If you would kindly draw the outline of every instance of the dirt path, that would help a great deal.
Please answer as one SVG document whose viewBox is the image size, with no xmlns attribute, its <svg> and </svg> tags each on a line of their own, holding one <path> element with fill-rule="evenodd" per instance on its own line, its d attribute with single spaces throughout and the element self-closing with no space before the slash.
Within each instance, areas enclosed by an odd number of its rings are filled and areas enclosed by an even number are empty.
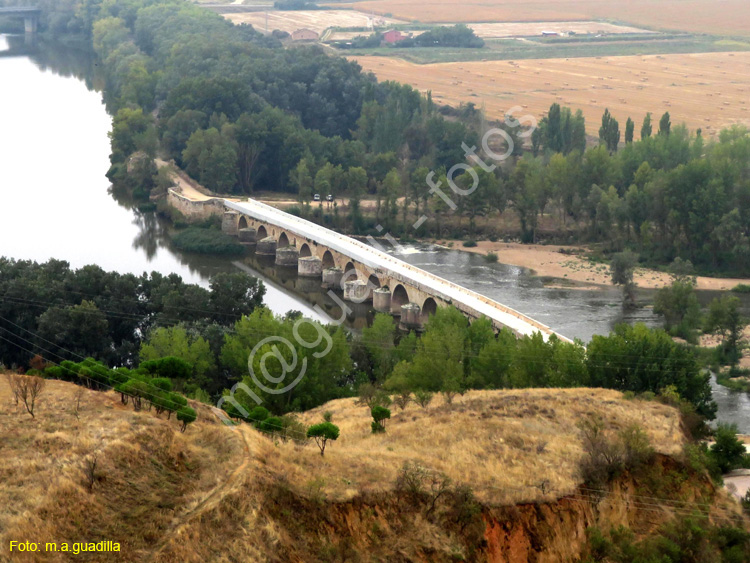
<svg viewBox="0 0 750 563">
<path fill-rule="evenodd" d="M 252 460 L 247 434 L 248 430 L 244 424 L 235 427 L 242 441 L 243 449 L 243 457 L 242 461 L 227 478 L 211 491 L 191 510 L 175 519 L 172 525 L 147 560 L 155 561 L 159 554 L 171 543 L 177 540 L 186 527 L 196 518 L 215 507 L 229 494 L 235 491 L 242 486 L 244 474 L 247 470 Z"/>
<path fill-rule="evenodd" d="M 183 196 L 194 201 L 204 201 L 222 196 L 214 195 L 208 190 L 187 176 L 188 175 L 171 164 L 159 158 L 153 160 L 158 168 L 169 167 L 171 172 L 170 176 L 175 185 Z M 239 198 L 226 198 L 229 199 L 239 201 Z"/>
</svg>

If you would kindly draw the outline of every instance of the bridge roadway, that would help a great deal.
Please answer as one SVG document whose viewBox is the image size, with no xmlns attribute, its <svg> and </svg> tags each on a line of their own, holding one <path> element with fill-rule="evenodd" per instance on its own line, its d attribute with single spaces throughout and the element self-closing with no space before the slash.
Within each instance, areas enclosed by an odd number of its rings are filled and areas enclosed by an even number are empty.
<svg viewBox="0 0 750 563">
<path fill-rule="evenodd" d="M 292 215 L 269 205 L 251 199 L 243 202 L 224 200 L 224 204 L 227 208 L 260 221 L 314 240 L 318 244 L 333 250 L 366 266 L 371 270 L 411 286 L 416 287 L 445 303 L 454 304 L 474 318 L 488 317 L 496 328 L 507 327 L 519 335 L 531 335 L 536 332 L 540 332 L 545 340 L 554 334 L 561 340 L 570 342 L 570 339 L 555 332 L 547 326 L 515 310 L 477 293 L 405 262 L 362 242 L 311 222 Z"/>
</svg>

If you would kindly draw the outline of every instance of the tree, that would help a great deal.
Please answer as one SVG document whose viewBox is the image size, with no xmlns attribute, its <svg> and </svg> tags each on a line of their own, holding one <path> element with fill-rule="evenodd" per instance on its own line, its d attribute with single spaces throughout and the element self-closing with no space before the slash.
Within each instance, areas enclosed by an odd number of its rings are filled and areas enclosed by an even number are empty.
<svg viewBox="0 0 750 563">
<path fill-rule="evenodd" d="M 659 135 L 669 136 L 671 131 L 671 120 L 669 112 L 665 112 L 663 116 L 661 117 L 659 125 Z"/>
<path fill-rule="evenodd" d="M 299 201 L 304 205 L 308 205 L 312 198 L 312 193 L 313 181 L 306 159 L 302 159 L 297 165 L 295 169 L 290 174 L 290 184 L 297 189 L 298 197 Z"/>
<path fill-rule="evenodd" d="M 391 411 L 384 407 L 380 406 L 376 406 L 371 409 L 371 416 L 373 417 L 373 421 L 371 424 L 372 433 L 381 433 L 385 432 L 385 420 L 390 419 L 391 415 Z"/>
<path fill-rule="evenodd" d="M 71 353 L 78 357 L 104 357 L 113 343 L 109 335 L 109 324 L 107 318 L 92 301 L 83 300 L 79 305 L 63 307 L 50 307 L 39 318 L 38 331 L 40 336 L 53 346 L 55 351 L 67 358 Z"/>
<path fill-rule="evenodd" d="M 39 398 L 43 392 L 46 384 L 45 380 L 37 376 L 20 376 L 17 380 L 17 389 L 18 397 L 23 403 L 28 413 L 35 419 L 35 406 Z"/>
<path fill-rule="evenodd" d="M 651 113 L 647 113 L 644 119 L 641 130 L 641 140 L 644 140 L 652 136 L 652 120 Z"/>
<path fill-rule="evenodd" d="M 739 343 L 742 329 L 742 322 L 739 310 L 740 301 L 736 296 L 725 295 L 720 298 L 713 299 L 709 306 L 709 312 L 706 322 L 705 331 L 709 333 L 717 333 L 721 335 L 723 340 L 722 346 L 723 355 L 728 364 L 734 367 L 738 364 L 740 357 Z"/>
<path fill-rule="evenodd" d="M 187 425 L 195 421 L 197 416 L 196 411 L 192 408 L 188 406 L 182 406 L 177 412 L 177 417 L 178 421 L 182 422 L 181 432 L 185 432 Z"/>
<path fill-rule="evenodd" d="M 422 408 L 426 408 L 433 399 L 433 393 L 427 391 L 421 390 L 415 391 L 414 398 L 415 402 Z"/>
<path fill-rule="evenodd" d="M 167 391 L 171 391 L 171 379 L 185 380 L 190 377 L 193 372 L 193 365 L 180 358 L 172 356 L 168 356 L 157 360 L 146 361 L 141 363 L 140 367 L 152 374 L 156 375 L 158 380 L 164 381 L 169 384 L 167 389 L 167 385 L 161 385 L 157 383 L 152 383 L 161 389 Z"/>
<path fill-rule="evenodd" d="M 692 404 L 700 415 L 710 419 L 715 416 L 716 406 L 711 397 L 710 374 L 701 370 L 693 351 L 686 346 L 677 343 L 662 329 L 653 330 L 640 323 L 634 326 L 620 324 L 610 336 L 594 335 L 586 350 L 586 362 L 591 386 L 641 393 L 648 391 L 656 394 L 672 385 L 681 398 Z"/>
<path fill-rule="evenodd" d="M 635 123 L 629 116 L 626 122 L 625 137 L 625 143 L 630 145 L 633 141 L 634 137 L 634 131 Z"/>
<path fill-rule="evenodd" d="M 654 312 L 665 317 L 665 329 L 672 332 L 675 336 L 680 336 L 689 341 L 693 340 L 693 330 L 699 326 L 701 320 L 699 304 L 692 281 L 675 280 L 670 286 L 659 289 L 654 300 Z"/>
<path fill-rule="evenodd" d="M 610 272 L 613 285 L 619 285 L 623 287 L 624 305 L 627 309 L 635 306 L 635 285 L 633 279 L 634 271 L 638 261 L 638 256 L 630 251 L 625 251 L 614 255 L 610 264 Z"/>
<path fill-rule="evenodd" d="M 602 118 L 602 124 L 599 131 L 599 135 L 600 143 L 605 145 L 610 152 L 616 152 L 620 141 L 620 131 L 618 121 L 612 117 L 608 109 L 606 109 Z"/>
<path fill-rule="evenodd" d="M 321 457 L 323 456 L 326 448 L 327 442 L 330 440 L 334 441 L 338 439 L 340 432 L 339 427 L 330 422 L 323 422 L 309 427 L 306 434 L 308 438 L 313 438 L 320 450 Z"/>
<path fill-rule="evenodd" d="M 733 424 L 719 423 L 714 434 L 714 441 L 709 450 L 710 454 L 716 462 L 722 474 L 728 473 L 728 472 L 743 466 L 747 455 L 745 445 L 737 436 L 738 433 L 737 426 Z"/>
<path fill-rule="evenodd" d="M 215 126 L 205 130 L 199 130 L 193 133 L 188 140 L 182 156 L 186 172 L 196 179 L 207 188 L 218 193 L 226 193 L 232 190 L 237 182 L 237 169 L 238 161 L 236 141 L 232 137 L 231 130 L 222 128 L 221 133 Z"/>
<path fill-rule="evenodd" d="M 249 315 L 258 307 L 262 305 L 266 287 L 258 279 L 240 272 L 235 273 L 220 273 L 211 278 L 210 285 L 211 291 L 210 304 L 214 312 L 215 319 L 222 324 L 226 324 L 243 316 Z"/>
<path fill-rule="evenodd" d="M 371 326 L 363 328 L 362 333 L 362 341 L 365 347 L 372 358 L 375 378 L 377 382 L 383 382 L 388 375 L 392 372 L 396 362 L 394 341 L 396 334 L 396 326 L 391 315 L 377 312 Z"/>
</svg>

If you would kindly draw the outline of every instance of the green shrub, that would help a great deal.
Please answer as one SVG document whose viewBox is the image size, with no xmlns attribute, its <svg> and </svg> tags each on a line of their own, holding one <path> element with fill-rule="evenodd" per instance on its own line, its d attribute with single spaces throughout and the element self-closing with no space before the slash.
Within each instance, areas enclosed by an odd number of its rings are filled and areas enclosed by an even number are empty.
<svg viewBox="0 0 750 563">
<path fill-rule="evenodd" d="M 464 242 L 463 241 L 463 246 L 467 248 L 472 248 L 477 246 L 477 242 L 473 240 L 468 240 Z"/>
<path fill-rule="evenodd" d="M 380 433 L 385 432 L 385 420 L 390 419 L 391 415 L 391 411 L 383 406 L 376 406 L 371 409 L 371 414 L 373 418 L 373 422 L 371 424 L 372 433 Z"/>
<path fill-rule="evenodd" d="M 268 410 L 264 407 L 260 406 L 257 406 L 250 410 L 247 416 L 247 420 L 254 425 L 259 428 L 259 425 L 268 418 L 270 414 Z"/>
<path fill-rule="evenodd" d="M 151 385 L 163 391 L 171 392 L 173 387 L 172 382 L 169 378 L 165 377 L 159 377 L 151 380 Z"/>
<path fill-rule="evenodd" d="M 709 448 L 709 453 L 713 458 L 722 474 L 743 466 L 746 454 L 744 443 L 737 438 L 737 426 L 733 424 L 719 423 L 714 437 L 715 443 Z"/>
<path fill-rule="evenodd" d="M 269 434 L 279 434 L 283 433 L 284 428 L 284 424 L 283 420 L 279 417 L 269 417 L 264 420 L 258 424 L 258 428 L 263 432 Z"/>
<path fill-rule="evenodd" d="M 185 432 L 187 425 L 195 421 L 197 416 L 196 412 L 193 408 L 186 406 L 182 406 L 177 413 L 177 418 L 182 424 L 181 428 L 181 432 Z"/>
<path fill-rule="evenodd" d="M 489 263 L 497 263 L 498 261 L 498 256 L 496 253 L 492 252 L 488 252 L 485 256 L 484 254 L 484 260 Z"/>
<path fill-rule="evenodd" d="M 739 284 L 737 285 L 731 289 L 732 292 L 739 293 L 750 293 L 750 284 Z"/>
<path fill-rule="evenodd" d="M 230 255 L 240 255 L 244 253 L 244 247 L 229 236 L 219 231 L 211 229 L 203 229 L 192 227 L 178 233 L 173 238 L 174 247 L 182 251 L 207 254 Z"/>
</svg>

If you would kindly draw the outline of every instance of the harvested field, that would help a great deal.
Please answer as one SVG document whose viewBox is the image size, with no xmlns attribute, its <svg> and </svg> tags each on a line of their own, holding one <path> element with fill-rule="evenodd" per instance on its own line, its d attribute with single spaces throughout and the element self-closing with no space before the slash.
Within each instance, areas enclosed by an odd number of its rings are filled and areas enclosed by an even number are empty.
<svg viewBox="0 0 750 563">
<path fill-rule="evenodd" d="M 352 10 L 314 10 L 310 11 L 278 11 L 239 13 L 230 13 L 223 15 L 235 24 L 251 24 L 257 30 L 262 31 L 266 30 L 266 16 L 269 31 L 278 30 L 289 32 L 304 28 L 313 30 L 320 34 L 329 27 L 368 27 L 371 18 L 369 14 Z M 390 18 L 376 18 L 384 20 L 386 25 L 405 22 Z"/>
<path fill-rule="evenodd" d="M 569 22 L 502 22 L 480 23 L 467 23 L 466 25 L 474 30 L 477 36 L 488 39 L 493 38 L 498 38 L 532 36 L 540 36 L 542 32 L 549 31 L 561 33 L 570 32 L 577 34 L 621 34 L 652 33 L 647 30 L 634 27 L 613 24 L 602 22 L 588 21 Z"/>
<path fill-rule="evenodd" d="M 454 106 L 470 102 L 485 108 L 489 118 L 500 118 L 512 107 L 521 106 L 525 113 L 540 117 L 555 103 L 584 111 L 590 135 L 595 134 L 605 107 L 620 121 L 622 129 L 627 118 L 632 117 L 639 126 L 646 112 L 652 112 L 657 122 L 662 112 L 669 111 L 674 124 L 686 123 L 690 129 L 702 128 L 707 136 L 735 123 L 750 124 L 750 52 L 724 53 L 682 55 L 662 55 L 532 60 L 446 63 L 418 65 L 401 60 L 381 57 L 354 57 L 365 69 L 372 71 L 382 80 L 394 80 L 410 84 L 422 91 L 431 91 L 436 102 Z"/>
<path fill-rule="evenodd" d="M 661 0 L 656 8 L 653 0 L 548 0 L 366 0 L 349 4 L 336 4 L 337 7 L 349 6 L 359 10 L 381 14 L 389 13 L 398 18 L 423 22 L 449 22 L 504 21 L 513 22 L 576 21 L 596 19 L 612 20 L 653 28 L 725 35 L 750 35 L 750 29 L 747 24 L 750 19 L 750 3 L 745 0 Z"/>
</svg>

